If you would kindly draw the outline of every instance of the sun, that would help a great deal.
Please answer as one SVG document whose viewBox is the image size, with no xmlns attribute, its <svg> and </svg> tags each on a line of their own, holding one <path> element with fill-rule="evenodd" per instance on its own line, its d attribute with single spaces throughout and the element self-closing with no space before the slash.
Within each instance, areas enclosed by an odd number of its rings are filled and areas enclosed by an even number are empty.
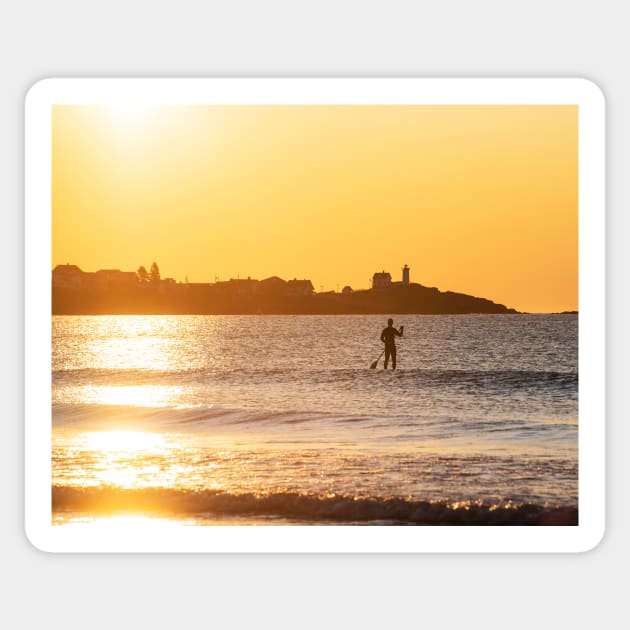
<svg viewBox="0 0 630 630">
<path fill-rule="evenodd" d="M 144 141 L 153 133 L 158 122 L 158 107 L 152 104 L 139 101 L 113 103 L 103 107 L 105 121 L 109 132 L 119 139 L 124 138 L 128 143 L 140 140 Z"/>
</svg>

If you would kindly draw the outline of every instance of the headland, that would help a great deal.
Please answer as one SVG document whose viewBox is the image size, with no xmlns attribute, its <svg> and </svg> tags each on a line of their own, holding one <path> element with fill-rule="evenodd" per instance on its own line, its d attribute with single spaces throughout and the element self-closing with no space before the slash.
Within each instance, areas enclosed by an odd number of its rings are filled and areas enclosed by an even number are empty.
<svg viewBox="0 0 630 630">
<path fill-rule="evenodd" d="M 474 313 L 497 314 L 517 314 L 516 310 L 488 299 L 426 286 L 409 281 L 409 268 L 405 265 L 402 282 L 393 282 L 389 273 L 384 272 L 374 273 L 371 289 L 355 290 L 346 285 L 341 292 L 329 291 L 315 292 L 312 282 L 306 279 L 287 280 L 274 276 L 260 280 L 250 278 L 204 283 L 177 282 L 170 278 L 162 279 L 155 262 L 149 273 L 141 266 L 137 272 L 127 272 L 114 269 L 85 272 L 75 265 L 57 265 L 52 274 L 52 311 L 53 315 L 142 314 L 330 314 L 469 314 Z"/>
</svg>

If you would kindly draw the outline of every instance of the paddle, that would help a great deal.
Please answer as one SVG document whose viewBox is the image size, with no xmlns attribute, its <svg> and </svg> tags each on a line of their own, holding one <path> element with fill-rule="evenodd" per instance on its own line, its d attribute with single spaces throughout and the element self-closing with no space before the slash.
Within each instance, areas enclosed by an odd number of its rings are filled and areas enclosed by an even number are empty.
<svg viewBox="0 0 630 630">
<path fill-rule="evenodd" d="M 384 349 L 382 352 L 376 360 L 370 365 L 370 369 L 376 369 L 378 362 L 383 355 L 385 351 Z"/>
</svg>

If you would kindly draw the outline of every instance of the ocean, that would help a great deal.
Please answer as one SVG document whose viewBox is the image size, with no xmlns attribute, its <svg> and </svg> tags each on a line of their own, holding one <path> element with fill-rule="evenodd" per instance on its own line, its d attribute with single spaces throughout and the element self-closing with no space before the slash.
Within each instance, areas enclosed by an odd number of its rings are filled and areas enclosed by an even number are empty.
<svg viewBox="0 0 630 630">
<path fill-rule="evenodd" d="M 155 517 L 186 525 L 578 525 L 578 315 L 394 315 L 394 326 L 404 325 L 404 336 L 397 339 L 397 370 L 369 369 L 383 349 L 379 336 L 388 319 L 383 315 L 267 316 L 54 316 L 52 324 L 52 522 L 56 525 L 89 524 L 117 516 Z"/>
</svg>

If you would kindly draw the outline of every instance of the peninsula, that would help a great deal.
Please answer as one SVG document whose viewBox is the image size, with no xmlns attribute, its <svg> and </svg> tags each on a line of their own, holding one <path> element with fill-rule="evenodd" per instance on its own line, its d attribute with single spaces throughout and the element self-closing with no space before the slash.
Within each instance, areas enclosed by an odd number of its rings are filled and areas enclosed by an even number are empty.
<svg viewBox="0 0 630 630">
<path fill-rule="evenodd" d="M 330 291 L 316 293 L 311 280 L 301 279 L 285 280 L 276 276 L 260 280 L 250 278 L 204 283 L 177 282 L 171 278 L 161 278 L 158 265 L 154 262 L 149 271 L 141 266 L 135 273 L 113 269 L 85 272 L 75 265 L 57 265 L 52 273 L 52 315 L 143 314 L 420 314 L 516 314 L 516 310 L 480 297 L 446 291 L 409 281 L 409 267 L 404 266 L 401 281 L 392 281 L 390 274 L 384 271 L 373 274 L 371 289 L 355 290 L 346 285 L 341 292 Z"/>
</svg>

